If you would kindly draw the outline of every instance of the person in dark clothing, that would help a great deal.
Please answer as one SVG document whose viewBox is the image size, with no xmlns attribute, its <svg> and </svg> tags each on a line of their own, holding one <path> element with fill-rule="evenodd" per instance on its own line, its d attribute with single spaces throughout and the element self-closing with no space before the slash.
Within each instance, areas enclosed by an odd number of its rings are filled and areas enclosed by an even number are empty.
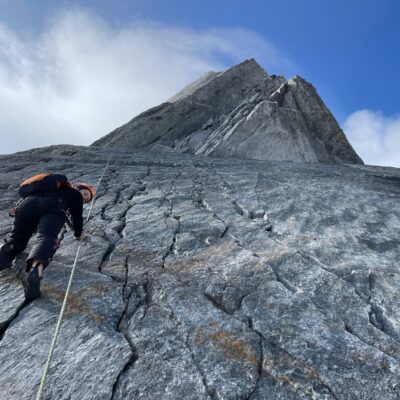
<svg viewBox="0 0 400 400">
<path fill-rule="evenodd" d="M 41 174 L 27 180 L 28 184 L 21 184 L 20 193 L 24 198 L 16 210 L 13 227 L 9 237 L 0 249 L 0 270 L 10 268 L 15 257 L 25 249 L 32 235 L 37 233 L 37 243 L 31 250 L 26 260 L 26 270 L 28 274 L 25 296 L 28 301 L 32 300 L 40 296 L 40 281 L 43 276 L 43 271 L 47 266 L 53 256 L 58 244 L 58 236 L 66 221 L 66 212 L 69 211 L 71 217 L 75 240 L 81 240 L 83 228 L 83 204 L 91 201 L 96 192 L 88 185 L 82 183 L 71 185 L 64 175 L 48 174 Z"/>
</svg>

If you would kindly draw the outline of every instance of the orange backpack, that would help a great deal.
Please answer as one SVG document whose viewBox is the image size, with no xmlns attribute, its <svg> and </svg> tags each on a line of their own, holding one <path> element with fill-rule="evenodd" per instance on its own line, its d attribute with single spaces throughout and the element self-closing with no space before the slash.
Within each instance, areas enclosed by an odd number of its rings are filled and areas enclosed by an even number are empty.
<svg viewBox="0 0 400 400">
<path fill-rule="evenodd" d="M 52 174 L 48 173 L 41 173 L 36 175 L 35 175 L 23 181 L 20 185 L 20 186 L 24 186 L 32 183 L 41 181 L 46 177 Z"/>
<path fill-rule="evenodd" d="M 66 187 L 71 185 L 66 176 L 59 174 L 44 173 L 40 173 L 29 178 L 25 180 L 20 184 L 19 193 L 23 198 L 31 195 L 44 194 L 56 192 L 61 188 Z"/>
</svg>

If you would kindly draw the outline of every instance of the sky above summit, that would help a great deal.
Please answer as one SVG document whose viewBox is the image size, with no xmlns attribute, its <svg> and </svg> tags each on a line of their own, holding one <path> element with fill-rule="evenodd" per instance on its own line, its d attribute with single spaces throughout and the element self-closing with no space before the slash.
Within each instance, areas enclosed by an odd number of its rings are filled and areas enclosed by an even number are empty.
<svg viewBox="0 0 400 400">
<path fill-rule="evenodd" d="M 165 101 L 184 86 L 210 70 L 222 70 L 253 56 L 268 73 L 288 77 L 298 74 L 313 84 L 344 130 L 350 142 L 367 164 L 400 166 L 400 81 L 397 76 L 400 64 L 400 2 L 396 0 L 274 0 L 205 0 L 198 2 L 183 0 L 90 0 L 72 1 L 50 0 L 0 0 L 0 134 L 2 139 L 1 155 L 29 148 L 62 143 L 89 144 L 129 120 L 140 112 Z"/>
</svg>

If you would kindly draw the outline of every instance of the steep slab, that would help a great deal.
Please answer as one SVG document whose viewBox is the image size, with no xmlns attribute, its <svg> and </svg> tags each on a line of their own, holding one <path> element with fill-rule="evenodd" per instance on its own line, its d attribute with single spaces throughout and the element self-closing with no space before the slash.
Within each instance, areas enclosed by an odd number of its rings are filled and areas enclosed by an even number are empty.
<svg viewBox="0 0 400 400">
<path fill-rule="evenodd" d="M 0 212 L 5 216 L 8 208 L 17 198 L 17 185 L 24 177 L 49 169 L 66 173 L 72 179 L 96 183 L 108 159 L 112 155 L 89 222 L 71 298 L 46 389 L 46 398 L 74 399 L 152 399 L 156 398 L 225 399 L 348 399 L 397 400 L 400 396 L 400 304 L 398 298 L 400 283 L 399 261 L 400 209 L 398 204 L 400 171 L 393 168 L 294 163 L 212 158 L 178 154 L 135 153 L 92 147 L 56 146 L 0 157 Z M 37 389 L 76 247 L 69 231 L 62 235 L 62 243 L 42 282 L 43 297 L 18 311 L 19 302 L 11 303 L 13 296 L 20 298 L 22 291 L 18 277 L 1 273 L 0 321 L 10 320 L 0 341 L 0 378 L 2 399 L 15 400 L 33 398 Z M 4 233 L 10 229 L 12 220 L 3 217 L 0 230 Z"/>
</svg>

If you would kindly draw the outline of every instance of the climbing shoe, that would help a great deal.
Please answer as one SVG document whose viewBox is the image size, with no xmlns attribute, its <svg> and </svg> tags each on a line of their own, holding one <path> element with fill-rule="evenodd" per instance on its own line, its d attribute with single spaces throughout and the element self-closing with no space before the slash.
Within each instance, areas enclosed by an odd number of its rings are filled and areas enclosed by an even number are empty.
<svg viewBox="0 0 400 400">
<path fill-rule="evenodd" d="M 39 297 L 40 297 L 41 292 L 40 291 L 40 282 L 42 278 L 40 278 L 38 272 L 38 268 L 32 268 L 28 275 L 27 280 L 27 282 L 25 290 L 25 298 L 27 302 L 33 301 L 35 299 Z"/>
<path fill-rule="evenodd" d="M 14 257 L 14 256 L 11 243 L 5 242 L 0 248 L 0 271 L 2 270 L 11 268 Z"/>
</svg>

